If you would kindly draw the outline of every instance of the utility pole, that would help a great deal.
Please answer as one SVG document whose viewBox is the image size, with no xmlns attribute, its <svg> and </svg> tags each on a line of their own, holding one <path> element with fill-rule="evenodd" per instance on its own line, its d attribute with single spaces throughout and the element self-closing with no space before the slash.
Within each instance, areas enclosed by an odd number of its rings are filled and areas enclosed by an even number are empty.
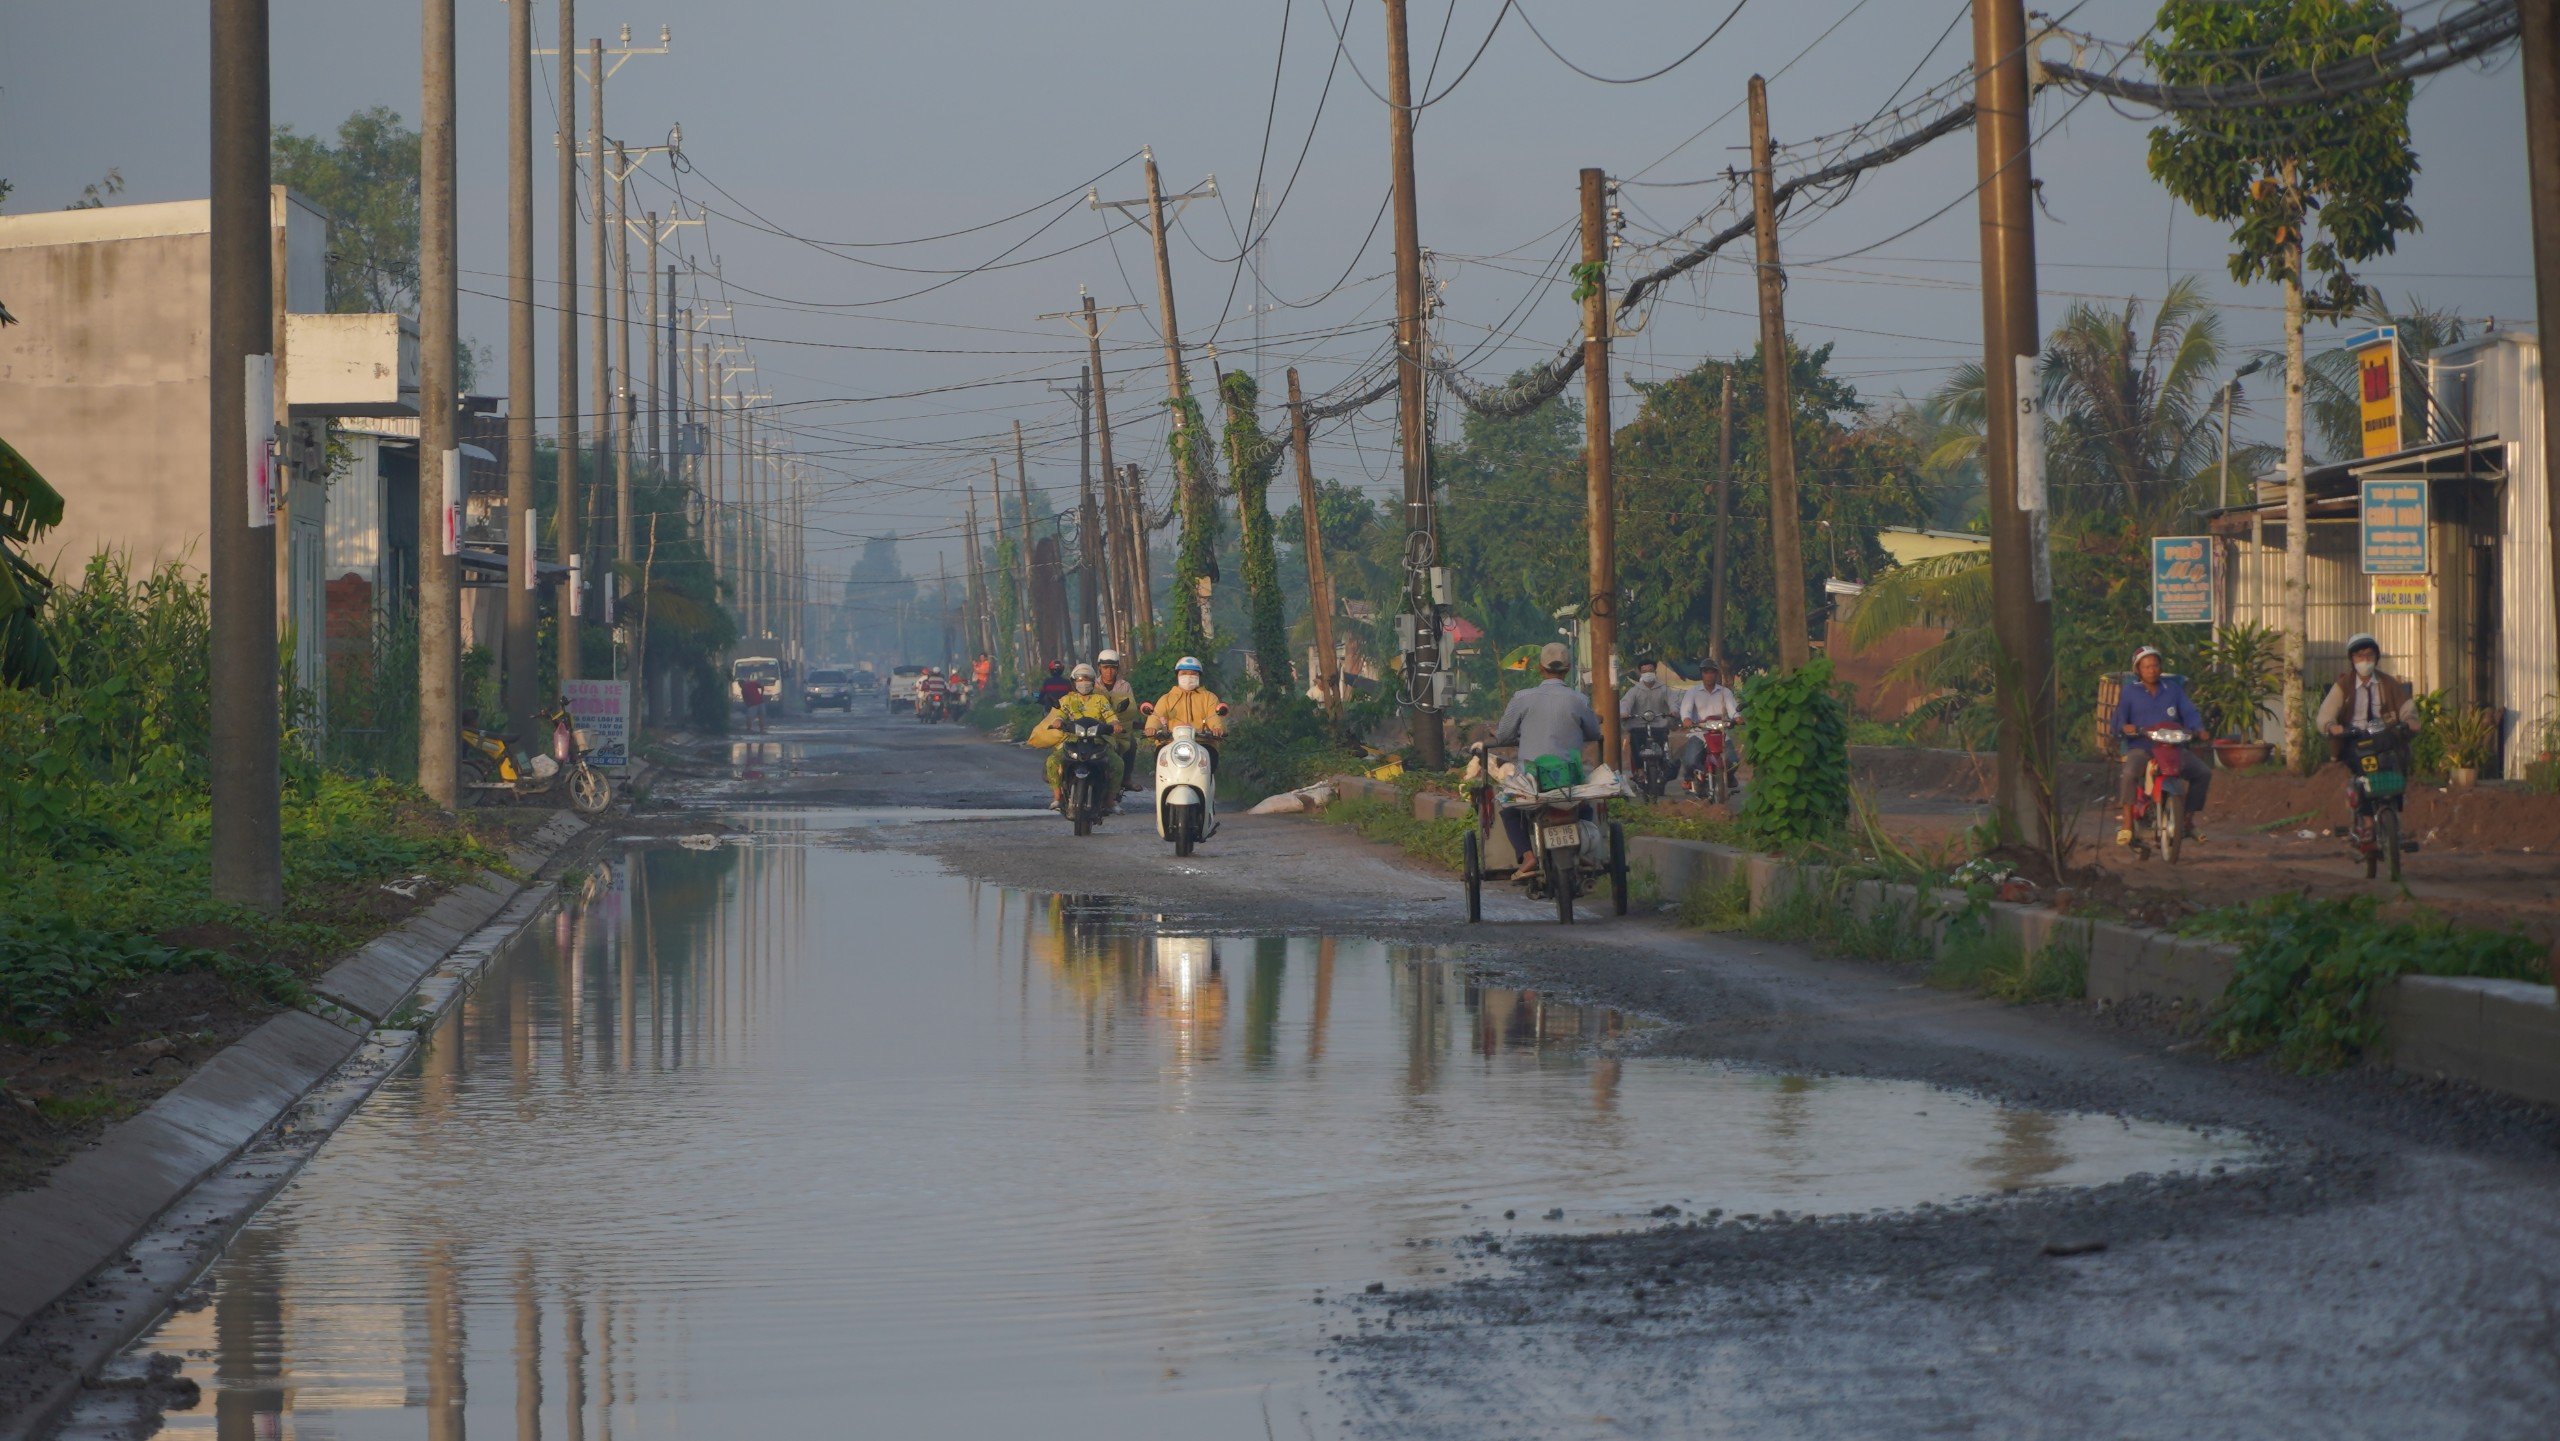
<svg viewBox="0 0 2560 1441">
<path fill-rule="evenodd" d="M 1093 487 L 1092 458 L 1092 401 L 1096 375 L 1090 364 L 1081 372 L 1078 390 L 1080 437 L 1079 565 L 1082 579 L 1080 605 L 1083 634 L 1081 650 L 1088 655 L 1099 650 L 1096 638 L 1101 635 L 1099 592 L 1105 578 L 1100 525 Z"/>
<path fill-rule="evenodd" d="M 1107 644 L 1134 645 L 1132 606 L 1127 602 L 1129 557 L 1125 549 L 1126 532 L 1118 500 L 1118 480 L 1107 408 L 1107 380 L 1098 343 L 1105 317 L 1141 308 L 1133 304 L 1100 307 L 1080 285 L 1080 310 L 1042 314 L 1040 320 L 1068 319 L 1076 323 L 1089 344 L 1086 383 L 1089 388 L 1092 432 L 1098 434 L 1102 484 L 1102 512 L 1110 534 L 1103 546 L 1107 583 L 1103 588 Z"/>
<path fill-rule="evenodd" d="M 579 550 L 582 539 L 579 449 L 583 424 L 576 410 L 580 358 L 576 331 L 581 302 L 578 277 L 577 70 L 574 30 L 575 0 L 558 0 L 559 124 L 555 136 L 559 173 L 556 219 L 560 302 L 557 325 L 559 419 L 556 434 L 556 498 L 561 554 L 565 560 Z M 568 588 L 564 586 L 556 618 L 557 666 L 563 680 L 579 677 L 581 641 Z M 596 123 L 601 124 L 601 90 L 596 95 Z M 602 215 L 596 221 L 600 243 Z M 600 350 L 594 363 L 604 364 Z"/>
<path fill-rule="evenodd" d="M 967 488 L 964 529 L 966 550 L 964 573 L 970 615 L 969 642 L 972 653 L 992 653 L 987 640 L 986 604 L 980 536 L 974 484 Z"/>
<path fill-rule="evenodd" d="M 1614 673 L 1617 624 L 1617 599 L 1614 544 L 1615 517 L 1609 352 L 1611 321 L 1605 275 L 1610 253 L 1606 175 L 1599 167 L 1580 170 L 1581 233 L 1584 270 L 1584 321 L 1589 619 L 1592 705 L 1602 719 L 1602 759 L 1613 765 L 1622 764 L 1622 733 Z"/>
<path fill-rule="evenodd" d="M 1124 467 L 1123 502 L 1131 520 L 1130 543 L 1132 550 L 1132 593 L 1136 608 L 1135 624 L 1140 648 L 1151 650 L 1155 643 L 1149 527 L 1145 493 L 1138 464 L 1131 462 Z"/>
<path fill-rule="evenodd" d="M 605 299 L 611 302 L 616 345 L 613 369 L 615 399 L 607 430 L 613 450 L 618 538 L 628 534 L 633 506 L 632 433 L 634 388 L 632 378 L 630 251 L 628 215 L 630 161 L 624 143 L 617 141 L 612 145 L 615 159 L 614 202 L 611 213 L 614 289 Z M 627 542 L 617 553 L 619 558 L 628 558 Z M 600 352 L 597 363 L 602 367 L 606 357 Z M 601 269 L 598 274 L 600 284 L 606 279 Z"/>
<path fill-rule="evenodd" d="M 997 635 L 996 631 L 1008 621 L 1000 613 L 990 617 L 990 634 L 998 643 L 995 654 L 1000 664 L 1020 675 L 1023 648 L 1020 639 L 1022 599 L 1018 594 L 1015 613 L 1010 619 L 1011 634 Z M 991 476 L 990 559 L 992 565 L 1001 565 L 1000 551 L 1007 532 L 1002 519 L 1003 504 L 1000 460 L 990 455 L 989 460 Z"/>
<path fill-rule="evenodd" d="M 1986 430 L 1983 460 L 1992 547 L 1997 749 L 1996 812 L 2004 835 L 2040 850 L 2055 842 L 2055 692 L 2049 564 L 2046 553 L 2048 514 L 2040 465 L 2027 474 L 2021 452 L 2041 453 L 2040 433 L 2022 445 L 2021 428 L 2041 425 L 2033 369 L 2041 349 L 2030 156 L 2027 40 L 2022 0 L 1977 0 L 1974 11 L 1979 218 L 1985 338 Z M 2304 540 L 2298 525 L 2290 537 L 2298 548 Z"/>
<path fill-rule="evenodd" d="M 1406 546 L 1408 609 L 1413 619 L 1414 649 L 1406 658 L 1415 755 L 1420 769 L 1439 770 L 1447 766 L 1439 686 L 1439 617 L 1433 580 L 1438 564 L 1430 487 L 1424 363 L 1424 295 L 1421 272 L 1413 141 L 1414 109 L 1411 98 L 1405 0 L 1385 0 L 1396 274 L 1399 405 L 1406 526 L 1411 537 Z"/>
<path fill-rule="evenodd" d="M 646 429 L 648 454 L 652 472 L 664 481 L 665 465 L 661 420 L 666 398 L 660 387 L 660 334 L 666 323 L 665 313 L 658 302 L 655 282 L 659 272 L 660 225 L 657 212 L 644 212 L 646 232 L 646 266 L 642 283 L 650 293 L 649 320 L 646 328 L 644 381 L 642 386 L 650 395 Z"/>
<path fill-rule="evenodd" d="M 2560 344 L 2560 0 L 2521 0 L 2518 10 L 2520 25 L 2520 57 L 2527 125 L 2527 158 L 2539 336 L 2542 344 L 2543 470 L 2547 489 L 2544 502 L 2550 533 L 2550 578 L 2555 627 L 2560 627 L 2560 383 L 2555 383 L 2553 352 Z"/>
<path fill-rule="evenodd" d="M 592 267 L 597 295 L 588 317 L 593 359 L 591 387 L 594 447 L 600 488 L 609 445 L 612 383 L 609 342 L 607 243 L 613 224 L 608 207 L 608 161 L 604 125 L 604 41 L 599 37 L 588 42 L 592 81 L 588 154 L 593 166 L 590 195 L 592 230 Z M 628 498 L 617 488 L 616 541 L 627 537 Z M 564 409 L 575 405 L 574 398 L 563 397 Z M 620 548 L 616 558 L 628 558 L 628 548 Z"/>
<path fill-rule="evenodd" d="M 1784 275 L 1779 257 L 1765 80 L 1754 74 L 1748 90 L 1771 535 L 1778 651 L 1783 669 L 1800 669 L 1809 659 L 1799 507 L 1797 496 L 1789 350 L 1783 312 Z"/>
<path fill-rule="evenodd" d="M 1184 402 L 1190 398 L 1186 369 L 1182 360 L 1170 270 L 1166 204 L 1180 205 L 1196 199 L 1216 196 L 1215 175 L 1208 177 L 1200 188 L 1173 196 L 1163 195 L 1158 168 L 1150 148 L 1142 148 L 1147 186 L 1146 200 L 1106 202 L 1089 195 L 1089 207 L 1129 210 L 1143 204 L 1156 263 L 1159 305 L 1169 395 L 1174 403 L 1172 445 L 1180 479 L 1179 502 L 1186 526 L 1210 524 L 1216 502 L 1208 477 L 1207 437 L 1188 426 Z M 1176 598 L 1176 603 L 1193 607 L 1204 635 L 1209 631 L 1212 598 L 1208 588 L 1215 582 L 1214 574 L 1201 576 L 1202 594 Z"/>
<path fill-rule="evenodd" d="M 1333 605 L 1322 542 L 1305 407 L 1297 369 L 1291 366 L 1286 372 L 1292 447 L 1295 453 L 1308 590 L 1308 608 L 1312 615 L 1319 658 L 1315 677 L 1328 712 L 1338 714 L 1341 702 L 1339 667 L 1332 621 Z"/>
<path fill-rule="evenodd" d="M 667 443 L 663 449 L 658 446 L 657 418 L 653 415 L 652 444 L 663 476 L 670 455 L 681 455 L 684 449 L 683 410 L 680 397 L 679 350 L 676 339 L 676 326 L 679 313 L 676 302 L 676 267 L 669 263 L 665 268 L 664 299 L 657 327 L 653 328 L 652 367 L 656 369 L 660 332 L 663 332 L 664 365 L 663 376 L 664 387 L 659 396 L 660 406 L 666 413 Z"/>
<path fill-rule="evenodd" d="M 952 658 L 954 638 L 949 587 L 947 556 L 937 556 L 937 590 L 938 606 L 941 618 L 940 643 L 940 655 L 947 661 Z"/>
<path fill-rule="evenodd" d="M 421 460 L 418 490 L 419 684 L 419 784 L 436 807 L 450 811 L 458 806 L 458 746 L 459 624 L 456 550 L 461 499 L 460 457 L 456 444 L 455 367 L 458 325 L 455 112 L 455 0 L 423 0 L 419 291 Z"/>
<path fill-rule="evenodd" d="M 273 261 L 277 216 L 271 199 L 269 15 L 267 0 L 215 0 L 211 8 L 210 116 L 211 234 L 210 676 L 211 890 L 215 899 L 274 914 L 282 906 L 274 495 Z"/>
<path fill-rule="evenodd" d="M 1032 527 L 1027 484 L 1027 463 L 1021 425 L 1016 419 L 1012 424 L 1017 464 L 1017 487 L 1020 523 L 1020 601 L 1021 643 L 1025 658 L 1023 674 L 1036 683 L 1041 658 L 1038 654 L 1037 604 L 1034 589 L 1034 571 L 1032 561 Z"/>
<path fill-rule="evenodd" d="M 507 424 L 508 561 L 504 643 L 504 703 L 514 726 L 530 727 L 538 704 L 536 528 L 534 487 L 535 353 L 533 273 L 532 114 L 532 0 L 508 0 L 509 50 L 509 414 Z"/>
<path fill-rule="evenodd" d="M 1733 424 L 1734 416 L 1733 368 L 1729 364 L 1724 371 L 1721 388 L 1714 544 L 1710 586 L 1708 653 L 1720 666 L 1724 661 L 1723 645 L 1734 448 Z"/>
</svg>

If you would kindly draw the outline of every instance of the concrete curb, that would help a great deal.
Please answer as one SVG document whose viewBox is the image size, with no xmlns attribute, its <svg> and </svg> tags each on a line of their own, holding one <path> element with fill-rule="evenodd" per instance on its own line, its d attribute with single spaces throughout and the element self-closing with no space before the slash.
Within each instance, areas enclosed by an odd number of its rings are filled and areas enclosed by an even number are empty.
<svg viewBox="0 0 2560 1441">
<path fill-rule="evenodd" d="M 2460 1080 L 2538 1104 L 2560 1107 L 2560 999 L 2549 985 L 2487 979 L 2411 976 L 2399 978 L 2380 998 L 2391 1065 L 2417 1075 Z M 1990 902 L 1983 908 L 1989 935 L 2033 955 L 2058 946 L 2079 949 L 2086 958 L 2085 999 L 2102 1004 L 2154 998 L 2208 1011 L 2221 1001 L 2240 957 L 2235 945 L 2024 905 Z M 1748 909 L 1761 912 L 1807 890 L 1829 897 L 1863 920 L 1890 908 L 1935 944 L 1942 935 L 1957 893 L 1868 879 L 1843 883 L 1830 866 L 1803 864 L 1711 843 L 1634 835 L 1627 841 L 1630 870 L 1650 877 L 1657 896 L 1675 906 L 1693 891 L 1740 883 Z M 1463 816 L 1469 811 L 1459 798 L 1421 791 L 1411 798 L 1412 813 L 1422 821 Z M 1358 777 L 1331 777 L 1336 793 L 1395 803 L 1402 794 L 1398 786 Z M 1487 866 L 1509 863 L 1487 854 Z"/>
<path fill-rule="evenodd" d="M 111 1128 L 99 1144 L 72 1156 L 34 1188 L 0 1199 L 0 1347 L 120 1253 L 195 1186 L 237 1156 L 363 1046 L 372 1027 L 392 1014 L 430 970 L 506 907 L 527 884 L 485 872 L 332 967 L 313 987 L 324 1002 L 319 1013 L 293 1010 L 268 1019 L 139 1114 Z M 529 877 L 587 826 L 564 811 L 546 822 L 509 855 L 510 866 Z"/>
</svg>

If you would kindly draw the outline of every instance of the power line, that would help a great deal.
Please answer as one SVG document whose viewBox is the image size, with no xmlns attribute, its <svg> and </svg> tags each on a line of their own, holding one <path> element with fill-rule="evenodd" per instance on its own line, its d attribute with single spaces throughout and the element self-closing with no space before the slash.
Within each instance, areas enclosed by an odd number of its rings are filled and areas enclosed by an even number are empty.
<svg viewBox="0 0 2560 1441">
<path fill-rule="evenodd" d="M 1633 77 L 1614 77 L 1598 74 L 1578 64 L 1562 53 L 1547 39 L 1517 0 L 1507 0 L 1506 9 L 1517 13 L 1541 46 L 1556 60 L 1580 76 L 1605 84 L 1622 85 L 1640 84 L 1661 77 L 1679 68 L 1704 50 L 1737 18 L 1750 0 L 1739 0 L 1706 36 L 1674 60 L 1651 72 Z M 1496 22 L 1498 28 L 1501 17 L 1498 13 Z"/>
</svg>

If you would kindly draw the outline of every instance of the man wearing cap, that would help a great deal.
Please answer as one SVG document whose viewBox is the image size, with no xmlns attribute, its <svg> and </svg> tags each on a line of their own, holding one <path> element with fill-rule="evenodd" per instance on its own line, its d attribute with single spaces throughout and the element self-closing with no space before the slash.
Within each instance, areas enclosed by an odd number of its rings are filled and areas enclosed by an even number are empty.
<svg viewBox="0 0 2560 1441">
<path fill-rule="evenodd" d="M 1116 650 L 1106 648 L 1099 653 L 1095 662 L 1097 674 L 1096 692 L 1112 702 L 1118 729 L 1113 739 L 1121 755 L 1125 789 L 1134 790 L 1137 786 L 1136 749 L 1142 722 L 1132 687 L 1122 674 L 1122 657 Z"/>
<path fill-rule="evenodd" d="M 1223 737 L 1225 729 L 1219 698 L 1205 687 L 1201 662 L 1196 657 L 1184 656 L 1176 663 L 1175 688 L 1155 703 L 1147 715 L 1145 734 L 1151 738 L 1167 736 L 1175 726 L 1192 725 L 1202 743 L 1207 746 L 1214 770 L 1218 755 L 1217 741 Z"/>
<path fill-rule="evenodd" d="M 1524 766 L 1541 757 L 1570 757 L 1578 761 L 1585 744 L 1602 740 L 1602 723 L 1585 696 L 1565 680 L 1572 661 L 1564 644 L 1550 642 L 1540 652 L 1543 681 L 1510 697 L 1491 742 L 1495 747 L 1518 746 L 1518 762 Z M 1529 842 L 1529 818 L 1525 811 L 1505 807 L 1501 814 L 1508 835 L 1521 860 L 1514 878 L 1525 878 L 1536 873 L 1537 863 Z"/>
<path fill-rule="evenodd" d="M 1052 808 L 1058 808 L 1061 802 L 1063 755 L 1061 748 L 1067 738 L 1068 723 L 1081 719 L 1096 719 L 1117 726 L 1117 714 L 1109 699 L 1097 691 L 1095 667 L 1079 663 L 1072 675 L 1069 688 L 1026 740 L 1029 746 L 1050 751 L 1044 769 L 1052 792 Z M 1104 796 L 1118 795 L 1122 762 L 1116 735 L 1105 753 L 1107 771 Z"/>
<path fill-rule="evenodd" d="M 2151 754 L 2146 734 L 2155 727 L 2186 729 L 2199 743 L 2206 738 L 2202 718 L 2178 679 L 2163 675 L 2162 652 L 2148 645 L 2138 648 L 2133 657 L 2133 683 L 2123 686 L 2112 717 L 2112 729 L 2123 741 L 2124 758 L 2120 768 L 2119 799 L 2124 813 L 2116 844 L 2132 845 L 2139 792 Z M 2212 772 L 2195 747 L 2182 750 L 2180 772 L 2189 785 L 2186 801 L 2187 840 L 2204 840 L 2198 824 L 2207 802 Z"/>
</svg>

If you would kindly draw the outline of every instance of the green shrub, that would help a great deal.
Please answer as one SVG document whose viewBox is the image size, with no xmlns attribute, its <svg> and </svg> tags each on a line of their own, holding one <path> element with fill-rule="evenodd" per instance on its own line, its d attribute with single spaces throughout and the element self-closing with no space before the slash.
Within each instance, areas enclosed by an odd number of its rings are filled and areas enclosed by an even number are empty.
<svg viewBox="0 0 2560 1441">
<path fill-rule="evenodd" d="M 1748 681 L 1742 698 L 1752 783 L 1745 792 L 1741 818 L 1742 832 L 1761 844 L 1780 847 L 1806 844 L 1835 834 L 1850 814 L 1846 705 L 1832 689 L 1833 670 L 1829 657 L 1819 657 L 1798 670 L 1766 672 Z"/>
<path fill-rule="evenodd" d="M 2460 927 L 2432 914 L 2406 922 L 2380 920 L 2378 899 L 2368 895 L 2323 900 L 2288 894 L 2199 916 L 2184 928 L 2192 933 L 2236 942 L 2242 953 L 2211 1027 L 2227 1054 L 2240 1055 L 2272 1049 L 2282 1064 L 2305 1073 L 2344 1065 L 2378 1044 L 2382 1025 L 2376 1002 L 2383 987 L 2402 974 L 2473 976 L 2535 981 L 2547 978 L 2543 948 L 2525 934 Z"/>
</svg>

